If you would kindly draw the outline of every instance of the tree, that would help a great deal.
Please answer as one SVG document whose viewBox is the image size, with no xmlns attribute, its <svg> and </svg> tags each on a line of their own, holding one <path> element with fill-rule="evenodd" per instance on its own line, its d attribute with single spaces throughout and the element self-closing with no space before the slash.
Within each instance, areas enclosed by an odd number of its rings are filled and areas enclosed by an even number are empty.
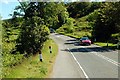
<svg viewBox="0 0 120 80">
<path fill-rule="evenodd" d="M 43 8 L 44 12 L 43 10 L 44 14 L 43 17 L 45 21 L 44 21 L 46 25 L 50 28 L 58 29 L 60 27 L 64 24 L 69 16 L 67 10 L 64 5 L 65 4 L 61 3 L 50 2 L 45 4 L 47 5 Z"/>
<path fill-rule="evenodd" d="M 43 5 L 38 5 L 37 2 L 31 2 L 26 6 L 27 5 L 22 5 L 26 3 L 23 3 L 21 1 L 21 6 L 20 6 L 17 8 L 15 9 L 21 9 L 21 11 L 24 11 L 23 20 L 23 22 L 21 26 L 21 32 L 18 39 L 17 40 L 16 50 L 20 52 L 21 54 L 26 52 L 27 54 L 34 53 L 32 54 L 37 53 L 35 52 L 42 48 L 43 43 L 48 39 L 49 31 L 49 30 L 44 24 L 44 19 L 42 19 L 43 17 L 43 12 L 42 14 L 43 9 L 40 10 L 39 8 L 40 6 L 44 6 L 45 3 L 39 3 Z M 13 15 L 16 16 L 20 14 L 21 14 L 21 12 L 18 12 L 16 13 L 20 13 L 18 14 Z M 15 19 L 18 17 L 14 17 Z"/>
<path fill-rule="evenodd" d="M 87 15 L 92 12 L 96 9 L 100 8 L 102 3 L 98 2 L 100 3 L 94 2 L 95 3 L 87 2 L 73 2 L 75 3 L 70 3 L 66 4 L 68 12 L 69 12 L 70 16 L 70 17 L 75 18 L 79 18 L 84 16 Z"/>
<path fill-rule="evenodd" d="M 120 3 L 120 2 L 114 2 L 116 3 L 112 2 L 114 3 L 108 3 L 106 2 L 98 12 L 98 16 L 97 17 L 94 25 L 93 36 L 95 36 L 98 41 L 105 41 L 110 39 L 111 35 L 111 34 L 116 33 L 118 33 L 120 30 L 119 24 L 120 20 L 119 16 L 120 17 L 119 13 L 120 11 L 120 5 L 119 7 Z"/>
<path fill-rule="evenodd" d="M 20 44 L 16 46 L 18 51 L 20 51 L 22 53 L 27 52 L 28 54 L 33 53 L 37 53 L 35 52 L 42 48 L 43 43 L 48 39 L 49 31 L 49 30 L 43 23 L 41 19 L 42 18 L 40 18 L 36 16 L 35 16 L 33 17 L 32 18 L 32 19 L 25 21 L 24 20 L 24 24 L 22 26 L 22 31 L 20 36 L 19 37 L 17 41 L 17 42 Z"/>
<path fill-rule="evenodd" d="M 25 12 L 19 13 L 21 12 L 16 13 L 19 14 L 23 15 L 22 13 L 24 13 L 24 16 L 24 17 L 28 18 L 26 17 L 31 17 L 35 15 L 36 15 L 44 20 L 44 24 L 50 28 L 52 28 L 56 29 L 60 27 L 64 24 L 66 20 L 69 16 L 66 8 L 64 5 L 64 3 L 50 2 L 31 2 L 30 2 L 27 7 L 26 5 L 23 9 L 21 6 L 18 6 L 15 8 L 15 11 L 23 11 Z M 21 1 L 21 5 L 23 4 Z"/>
</svg>

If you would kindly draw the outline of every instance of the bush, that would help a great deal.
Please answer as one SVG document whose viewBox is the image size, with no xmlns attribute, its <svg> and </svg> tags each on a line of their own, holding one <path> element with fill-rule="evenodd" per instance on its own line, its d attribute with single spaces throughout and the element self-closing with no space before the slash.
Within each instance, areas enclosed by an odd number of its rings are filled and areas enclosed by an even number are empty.
<svg viewBox="0 0 120 80">
<path fill-rule="evenodd" d="M 108 41 L 115 44 L 118 43 L 120 37 L 119 33 L 115 33 L 117 34 L 112 34 L 111 37 L 112 38 Z"/>
<path fill-rule="evenodd" d="M 65 33 L 73 33 L 74 31 L 74 21 L 76 21 L 72 18 L 68 18 L 65 24 L 63 24 L 60 28 L 56 30 L 58 33 L 64 32 Z"/>
<path fill-rule="evenodd" d="M 113 33 L 111 37 L 117 39 L 120 37 L 120 34 L 118 33 L 114 34 Z"/>
</svg>

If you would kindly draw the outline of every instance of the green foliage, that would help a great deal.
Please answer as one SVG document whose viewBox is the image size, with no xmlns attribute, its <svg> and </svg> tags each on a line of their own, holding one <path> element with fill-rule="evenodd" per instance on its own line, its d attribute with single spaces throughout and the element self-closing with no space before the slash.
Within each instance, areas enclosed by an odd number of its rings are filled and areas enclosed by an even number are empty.
<svg viewBox="0 0 120 80">
<path fill-rule="evenodd" d="M 99 42 L 95 42 L 95 44 L 100 46 L 103 47 L 107 47 L 107 43 Z M 108 46 L 111 47 L 117 47 L 117 45 L 112 43 L 108 43 Z"/>
<path fill-rule="evenodd" d="M 82 31 L 78 32 L 75 32 L 71 34 L 66 34 L 66 35 L 71 37 L 78 38 L 78 39 L 84 36 L 86 36 L 90 38 L 91 38 L 91 33 L 89 32 Z"/>
<path fill-rule="evenodd" d="M 87 15 L 92 12 L 96 9 L 100 8 L 102 4 L 101 2 L 92 2 L 94 3 L 88 2 L 75 2 L 71 3 L 68 3 L 67 5 L 67 9 L 70 15 L 70 17 L 77 18 L 83 17 L 83 16 Z"/>
<path fill-rule="evenodd" d="M 0 18 L 0 46 L 2 43 L 2 24 L 1 15 Z"/>
<path fill-rule="evenodd" d="M 69 16 L 69 15 L 66 8 L 65 8 L 64 4 L 60 3 L 50 2 L 46 4 L 46 5 L 43 9 L 44 15 L 43 16 L 45 17 L 43 17 L 45 21 L 45 23 L 46 23 L 48 27 L 55 29 L 56 29 L 62 26 L 62 24 L 64 24 L 66 20 Z"/>
<path fill-rule="evenodd" d="M 22 53 L 27 52 L 28 54 L 33 53 L 34 53 L 39 50 L 39 47 L 41 49 L 43 44 L 48 38 L 49 33 L 49 29 L 43 24 L 43 20 L 40 18 L 36 16 L 34 16 L 34 17 L 28 20 L 25 20 L 22 26 L 22 30 L 23 29 L 18 39 L 17 43 L 20 43 L 20 45 L 17 45 L 17 50 L 21 52 L 19 53 Z"/>
<path fill-rule="evenodd" d="M 120 32 L 120 29 L 119 24 L 120 18 L 118 17 L 120 17 L 119 13 L 120 9 L 120 5 L 119 7 L 120 2 L 111 3 L 107 3 L 107 1 L 97 13 L 97 18 L 95 19 L 93 31 L 93 36 L 99 41 L 105 41 L 110 39 L 111 35 L 112 34 Z"/>
<path fill-rule="evenodd" d="M 22 56 L 19 52 L 15 51 L 14 50 L 16 43 L 16 39 L 19 37 L 17 37 L 19 34 L 19 29 L 13 29 L 14 27 L 9 25 L 12 24 L 8 21 L 3 21 L 2 30 L 2 59 L 3 67 L 7 68 L 5 67 L 11 67 L 16 66 L 16 65 L 21 63 L 23 59 L 23 54 Z M 4 71 L 3 69 L 2 77 L 4 77 L 9 74 L 9 71 Z M 11 54 L 14 52 L 16 54 Z"/>
<path fill-rule="evenodd" d="M 111 39 L 111 35 L 117 33 L 117 35 L 120 31 L 120 17 L 119 19 L 120 15 L 119 16 L 120 8 L 120 2 L 113 2 L 109 3 L 107 2 L 103 3 L 99 2 L 98 4 L 98 2 L 94 3 L 90 3 L 78 2 L 79 3 L 73 2 L 75 3 L 70 3 L 66 4 L 68 12 L 69 12 L 70 16 L 71 17 L 75 18 L 75 22 L 74 24 L 75 26 L 73 27 L 75 31 L 89 31 L 87 32 L 92 33 L 92 38 L 95 39 L 96 37 L 97 41 L 101 41 L 112 40 L 113 36 L 112 37 Z M 64 27 L 60 28 L 57 30 L 58 32 L 63 34 L 67 33 L 68 29 L 66 29 L 70 26 L 64 25 Z M 73 34 L 72 32 L 71 35 Z M 79 18 L 80 17 L 82 18 Z"/>
<path fill-rule="evenodd" d="M 16 66 L 11 67 L 13 68 L 9 67 L 3 67 L 2 70 L 5 74 L 3 75 L 7 75 L 2 78 L 47 78 L 50 73 L 52 69 L 53 63 L 52 65 L 49 61 L 53 62 L 55 61 L 55 57 L 56 57 L 58 51 L 58 47 L 57 44 L 52 40 L 50 39 L 46 41 L 42 49 L 43 62 L 41 62 L 43 63 L 39 62 L 39 54 L 33 55 L 35 56 L 30 56 L 29 58 L 22 60 L 20 61 L 22 61 L 21 64 L 20 64 Z M 52 54 L 49 53 L 49 45 L 51 45 L 53 49 Z"/>
<path fill-rule="evenodd" d="M 14 15 L 15 16 L 19 15 L 21 14 L 22 16 L 22 13 L 18 11 L 24 11 L 24 18 L 28 18 L 27 17 L 29 18 L 36 15 L 44 20 L 44 24 L 48 27 L 51 28 L 56 29 L 60 27 L 61 27 L 62 24 L 64 24 L 69 15 L 66 8 L 65 7 L 63 3 L 58 3 L 52 2 L 46 3 L 48 2 L 31 2 L 28 4 L 24 3 L 24 5 L 21 1 L 21 6 L 17 6 L 15 9 L 15 13 L 17 11 L 18 14 Z"/>
<path fill-rule="evenodd" d="M 72 18 L 68 18 L 65 24 L 63 24 L 58 30 L 57 28 L 57 32 L 59 32 L 72 33 L 74 30 L 74 21 L 76 21 Z"/>
<path fill-rule="evenodd" d="M 120 14 L 119 16 L 120 8 L 120 2 L 116 2 L 108 3 L 107 2 L 103 3 L 91 3 L 87 2 L 87 3 L 82 2 L 74 3 L 70 3 L 66 4 L 67 6 L 63 3 L 47 2 L 20 2 L 21 5 L 16 7 L 13 14 L 12 13 L 13 18 L 9 20 L 7 20 L 2 23 L 3 27 L 1 29 L 1 24 L 0 27 L 0 33 L 2 29 L 2 34 L 0 34 L 0 37 L 3 36 L 2 39 L 3 46 L 2 47 L 3 53 L 2 51 L 3 57 L 3 62 L 4 66 L 13 66 L 17 64 L 22 61 L 23 55 L 23 54 L 28 53 L 26 54 L 35 53 L 40 49 L 41 49 L 44 43 L 48 38 L 49 33 L 50 33 L 48 28 L 50 28 L 57 29 L 57 33 L 61 33 L 72 37 L 79 38 L 83 36 L 87 36 L 91 38 L 96 38 L 98 42 L 99 41 L 103 41 L 110 40 L 111 37 L 115 39 L 119 39 L 120 25 Z M 47 73 L 46 68 L 41 68 L 41 73 L 46 74 Z M 19 16 L 23 16 L 24 17 L 19 17 Z M 69 14 L 71 18 L 69 18 Z M 92 30 L 92 35 L 91 33 Z"/>
<path fill-rule="evenodd" d="M 3 66 L 6 67 L 10 67 L 8 66 L 12 67 L 15 66 L 20 63 L 22 62 L 23 55 L 22 55 L 18 53 L 16 54 L 18 55 L 9 54 L 11 53 L 4 52 L 3 57 Z"/>
<path fill-rule="evenodd" d="M 117 34 L 112 34 L 111 37 L 111 42 L 114 43 L 118 43 L 120 40 L 120 33 L 115 33 Z"/>
<path fill-rule="evenodd" d="M 86 36 L 90 38 L 90 40 L 92 36 L 90 32 L 82 31 L 77 32 L 79 31 L 77 31 L 72 33 L 59 32 L 58 33 L 68 36 L 79 39 L 80 38 L 84 36 Z"/>
<path fill-rule="evenodd" d="M 120 37 L 120 34 L 118 33 L 114 34 L 112 34 L 112 37 L 116 38 Z"/>
<path fill-rule="evenodd" d="M 40 67 L 39 72 L 40 70 L 40 73 L 44 74 L 45 76 L 47 72 L 47 68 L 43 67 Z"/>
<path fill-rule="evenodd" d="M 91 22 L 95 22 L 96 18 L 97 19 L 99 8 L 98 10 L 94 10 L 94 12 L 90 13 L 87 18 L 88 21 Z"/>
<path fill-rule="evenodd" d="M 62 26 L 66 25 L 67 27 L 67 33 L 72 33 L 73 31 L 74 24 L 73 23 L 75 20 L 72 18 L 68 18 L 66 22 L 67 23 Z"/>
</svg>

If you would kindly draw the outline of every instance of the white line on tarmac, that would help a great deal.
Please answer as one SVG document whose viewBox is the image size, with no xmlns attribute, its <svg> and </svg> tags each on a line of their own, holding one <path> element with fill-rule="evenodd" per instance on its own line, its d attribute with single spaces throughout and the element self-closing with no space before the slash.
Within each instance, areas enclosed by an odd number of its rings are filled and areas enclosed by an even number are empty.
<svg viewBox="0 0 120 80">
<path fill-rule="evenodd" d="M 59 37 L 61 36 L 57 36 L 55 37 Z"/>
<path fill-rule="evenodd" d="M 110 62 L 119 67 L 120 67 L 119 63 L 107 57 L 97 53 L 98 52 L 90 52 L 98 56 L 99 57 L 104 59 L 108 61 L 109 62 Z"/>
<path fill-rule="evenodd" d="M 85 72 L 83 68 L 82 67 L 73 54 L 70 50 L 71 49 L 67 48 L 73 57 L 75 61 L 76 61 L 79 66 L 79 67 L 82 71 L 85 76 L 86 79 L 89 80 L 90 80 L 88 76 Z"/>
<path fill-rule="evenodd" d="M 119 63 L 120 65 L 120 63 L 117 62 L 107 57 L 97 53 L 98 52 L 93 51 L 94 52 L 89 52 L 92 53 L 105 60 L 112 63 L 113 64 L 119 67 L 120 67 Z M 86 49 L 87 51 L 91 51 L 90 49 Z M 83 47 L 81 48 L 86 48 L 84 47 Z"/>
</svg>

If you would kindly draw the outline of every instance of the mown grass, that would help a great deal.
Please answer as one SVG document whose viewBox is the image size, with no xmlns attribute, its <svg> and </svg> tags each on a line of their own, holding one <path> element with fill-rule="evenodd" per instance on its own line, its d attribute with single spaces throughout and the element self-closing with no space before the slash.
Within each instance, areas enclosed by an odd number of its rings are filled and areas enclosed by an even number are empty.
<svg viewBox="0 0 120 80">
<path fill-rule="evenodd" d="M 3 71 L 4 70 L 8 70 L 6 71 L 10 74 L 6 75 L 5 79 L 6 78 L 45 78 L 49 77 L 50 73 L 51 73 L 53 64 L 54 64 L 55 58 L 57 54 L 58 50 L 58 46 L 57 45 L 54 41 L 50 39 L 51 40 L 47 40 L 44 45 L 42 50 L 43 62 L 40 62 L 39 60 L 39 56 L 38 52 L 36 55 L 31 55 L 31 57 L 24 59 L 24 61 L 16 66 L 12 67 L 13 68 L 8 67 L 4 67 Z M 52 54 L 50 54 L 49 50 L 49 46 L 52 46 Z"/>
<path fill-rule="evenodd" d="M 93 43 L 95 44 L 102 47 L 113 49 L 117 49 L 117 44 L 110 43 L 98 42 Z"/>
<path fill-rule="evenodd" d="M 88 36 L 90 39 L 92 35 L 91 36 L 92 31 L 92 27 L 88 21 L 86 21 L 86 20 L 88 16 L 84 16 L 84 17 L 76 19 L 75 18 L 75 22 L 73 28 L 73 32 L 69 32 L 68 34 L 64 28 L 61 28 L 57 29 L 57 33 L 58 33 L 68 36 L 75 38 L 78 38 L 76 39 L 83 37 L 84 36 Z M 68 25 L 67 27 L 69 27 Z"/>
<path fill-rule="evenodd" d="M 101 42 L 95 42 L 94 44 L 101 46 L 107 46 L 107 43 Z M 108 43 L 108 46 L 116 46 L 116 44 L 110 43 Z"/>
<path fill-rule="evenodd" d="M 86 31 L 79 31 L 79 32 L 67 33 L 62 32 L 58 32 L 58 33 L 71 37 L 79 39 L 80 38 L 84 36 L 86 36 L 91 37 L 91 33 Z"/>
<path fill-rule="evenodd" d="M 90 32 L 82 31 L 76 32 L 78 31 L 71 33 L 58 32 L 58 33 L 71 37 L 78 39 L 84 36 L 88 36 L 90 39 L 91 37 L 92 36 Z M 109 42 L 107 47 L 107 43 L 101 42 L 94 42 L 94 44 L 95 44 L 102 47 L 107 48 L 113 49 L 117 49 L 117 44 L 110 43 Z"/>
</svg>

